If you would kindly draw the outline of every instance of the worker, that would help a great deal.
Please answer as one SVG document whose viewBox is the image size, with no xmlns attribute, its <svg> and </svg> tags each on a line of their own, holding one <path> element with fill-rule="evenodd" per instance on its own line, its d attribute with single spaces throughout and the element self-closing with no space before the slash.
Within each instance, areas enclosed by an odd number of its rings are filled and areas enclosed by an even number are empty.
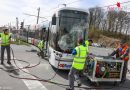
<svg viewBox="0 0 130 90">
<path fill-rule="evenodd" d="M 129 57 L 129 54 L 130 50 L 127 43 L 126 44 L 126 39 L 122 40 L 119 47 L 109 55 L 112 56 L 116 55 L 116 58 L 118 58 L 122 60 L 124 60 L 124 65 L 123 69 L 121 82 L 124 83 L 126 79 L 127 69 Z"/>
<path fill-rule="evenodd" d="M 2 34 L 1 32 L 0 34 L 1 40 L 1 63 L 3 66 L 4 62 L 4 52 L 6 48 L 7 54 L 7 62 L 10 66 L 11 64 L 10 60 L 11 62 L 10 54 L 10 50 L 11 36 L 11 32 L 10 34 L 8 29 L 4 29 Z"/>
<path fill-rule="evenodd" d="M 84 46 L 84 42 L 83 39 L 79 39 L 78 41 L 79 45 L 72 51 L 72 53 L 74 56 L 74 58 L 71 69 L 70 70 L 68 77 L 69 81 L 69 88 L 65 89 L 68 90 L 74 90 L 74 80 L 76 80 L 79 87 L 80 85 L 81 87 L 81 82 L 79 78 L 79 74 L 84 68 L 84 67 L 86 60 L 87 53 L 88 51 L 87 52 L 88 48 L 87 50 L 86 46 Z"/>
<path fill-rule="evenodd" d="M 93 41 L 90 39 L 89 39 L 85 41 L 85 44 L 88 49 L 87 51 L 89 51 L 89 46 L 92 46 Z"/>
<path fill-rule="evenodd" d="M 89 48 L 89 40 L 87 40 L 86 39 L 85 44 L 87 48 L 87 51 L 89 51 L 88 46 Z"/>
<path fill-rule="evenodd" d="M 44 48 L 44 40 L 42 40 L 38 43 L 39 53 L 38 51 L 37 55 L 42 57 L 43 58 L 44 58 L 44 54 L 43 50 Z"/>
<path fill-rule="evenodd" d="M 31 40 L 33 46 L 34 44 L 35 46 L 35 38 L 32 38 L 32 42 Z"/>
<path fill-rule="evenodd" d="M 85 41 L 83 45 L 84 46 L 87 48 L 87 56 L 89 52 L 89 45 L 91 45 L 91 41 L 93 41 L 89 39 Z M 87 70 L 85 69 L 88 67 L 85 67 L 84 70 L 81 71 L 79 76 L 82 77 L 83 76 L 83 72 Z M 88 63 L 86 61 L 85 65 Z M 87 58 L 86 57 L 86 59 L 87 59 Z"/>
</svg>

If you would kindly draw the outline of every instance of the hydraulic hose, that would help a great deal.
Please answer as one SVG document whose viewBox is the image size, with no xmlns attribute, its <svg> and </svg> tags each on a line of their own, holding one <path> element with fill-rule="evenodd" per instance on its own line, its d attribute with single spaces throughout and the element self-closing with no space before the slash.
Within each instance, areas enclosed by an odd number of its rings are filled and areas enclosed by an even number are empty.
<svg viewBox="0 0 130 90">
<path fill-rule="evenodd" d="M 15 76 L 10 74 L 8 75 L 14 78 L 20 79 L 33 80 L 37 80 L 38 81 L 51 83 L 59 86 L 66 86 L 66 87 L 70 85 L 63 84 L 56 82 L 51 81 L 56 75 L 57 73 L 55 73 L 53 77 L 49 79 L 45 80 L 47 79 L 42 79 L 39 77 L 35 75 L 25 71 L 22 69 L 32 68 L 38 66 L 41 62 L 40 60 L 39 63 L 35 65 L 31 66 L 30 65 L 29 63 L 27 66 L 21 68 L 17 65 L 16 60 L 28 63 L 29 62 L 23 61 L 25 60 L 14 59 L 14 53 L 12 47 L 11 49 L 13 56 L 13 61 L 15 65 L 17 68 L 18 69 L 13 69 L 10 71 L 19 70 L 23 71 L 23 72 L 35 77 L 37 79 L 32 78 L 20 77 Z M 74 86 L 76 87 L 86 89 L 112 89 L 116 87 L 117 86 L 109 87 L 102 88 L 100 87 L 82 87 Z M 128 88 L 130 89 L 129 87 L 125 87 L 121 86 L 120 87 L 129 89 Z M 58 65 L 60 62 L 59 60 Z M 57 68 L 57 71 L 56 72 L 59 70 Z"/>
<path fill-rule="evenodd" d="M 13 59 L 12 59 L 15 65 L 18 69 L 12 69 L 15 70 L 20 70 L 35 77 L 41 79 L 35 75 L 25 71 L 22 69 L 32 68 L 37 66 L 41 64 L 41 63 L 40 59 L 39 61 L 36 65 L 30 66 L 29 67 L 30 63 L 29 65 L 22 68 L 19 67 L 16 62 L 17 59 L 14 59 L 14 53 L 12 47 L 11 49 L 13 57 Z M 53 76 L 53 77 L 46 80 L 45 81 L 53 79 L 56 75 L 55 73 Z M 22 61 L 24 62 L 23 59 Z M 12 76 L 11 74 L 10 76 Z M 25 60 L 25 62 L 26 62 L 26 61 Z M 28 63 L 29 63 L 29 62 L 28 61 Z"/>
</svg>

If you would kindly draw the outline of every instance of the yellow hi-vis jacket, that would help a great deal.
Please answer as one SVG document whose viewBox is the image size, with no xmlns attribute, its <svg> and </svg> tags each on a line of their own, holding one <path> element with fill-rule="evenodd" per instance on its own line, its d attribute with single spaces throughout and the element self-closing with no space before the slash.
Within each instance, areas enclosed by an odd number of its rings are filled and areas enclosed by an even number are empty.
<svg viewBox="0 0 130 90">
<path fill-rule="evenodd" d="M 10 45 L 11 33 L 10 33 L 7 35 L 3 33 L 0 33 L 1 39 L 1 46 L 6 46 Z"/>
<path fill-rule="evenodd" d="M 39 48 L 42 49 L 44 48 L 44 42 L 45 41 L 41 40 L 38 45 Z"/>
<path fill-rule="evenodd" d="M 87 48 L 88 53 L 89 51 L 89 41 L 87 40 L 86 39 L 85 44 Z"/>
<path fill-rule="evenodd" d="M 79 70 L 83 70 L 84 68 L 85 63 L 87 55 L 87 51 L 88 52 L 86 47 L 82 45 L 78 46 L 75 48 L 77 53 L 78 54 L 74 55 L 74 60 L 72 66 L 74 68 Z"/>
</svg>

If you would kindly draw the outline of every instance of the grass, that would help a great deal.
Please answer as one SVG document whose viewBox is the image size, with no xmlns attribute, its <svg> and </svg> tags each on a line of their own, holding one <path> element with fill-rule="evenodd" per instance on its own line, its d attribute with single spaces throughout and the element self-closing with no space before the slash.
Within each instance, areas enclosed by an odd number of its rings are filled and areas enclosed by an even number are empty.
<svg viewBox="0 0 130 90">
<path fill-rule="evenodd" d="M 130 37 L 120 33 L 111 32 L 107 31 L 103 31 L 96 29 L 91 28 L 89 31 L 88 37 L 94 41 L 96 42 L 101 38 L 103 37 L 101 37 L 102 35 L 105 36 L 116 39 L 121 40 L 122 39 L 126 39 L 128 44 L 129 44 L 130 47 Z"/>
<path fill-rule="evenodd" d="M 31 45 L 25 42 L 20 40 L 15 40 L 17 41 L 13 41 L 12 44 L 20 45 L 24 45 L 29 46 Z"/>
</svg>

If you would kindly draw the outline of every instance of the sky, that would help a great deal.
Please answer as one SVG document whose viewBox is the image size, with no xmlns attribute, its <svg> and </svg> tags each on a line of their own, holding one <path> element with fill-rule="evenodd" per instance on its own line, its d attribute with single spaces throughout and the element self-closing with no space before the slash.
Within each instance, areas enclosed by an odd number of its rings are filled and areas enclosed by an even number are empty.
<svg viewBox="0 0 130 90">
<path fill-rule="evenodd" d="M 47 19 L 41 18 L 39 19 L 39 23 L 43 23 L 48 19 L 49 19 L 50 21 L 51 17 L 55 11 L 59 8 L 63 7 L 63 5 L 61 4 L 71 3 L 66 6 L 68 7 L 72 7 L 85 9 L 86 10 L 91 7 L 99 6 L 103 7 L 102 6 L 112 5 L 110 4 L 116 4 L 118 2 L 123 2 L 130 1 L 130 0 L 0 0 L 0 26 L 4 25 L 8 25 L 11 24 L 11 26 L 16 26 L 16 17 L 18 17 L 19 21 L 19 25 L 24 19 L 25 25 L 32 25 L 36 24 L 37 18 L 35 17 L 30 16 L 26 15 L 25 14 L 25 13 L 35 15 L 37 15 L 38 11 L 38 7 L 40 7 L 40 16 L 42 17 L 46 17 Z M 128 5 L 124 4 L 122 5 L 129 6 L 130 6 L 130 2 Z M 106 9 L 108 8 L 103 8 Z"/>
</svg>

